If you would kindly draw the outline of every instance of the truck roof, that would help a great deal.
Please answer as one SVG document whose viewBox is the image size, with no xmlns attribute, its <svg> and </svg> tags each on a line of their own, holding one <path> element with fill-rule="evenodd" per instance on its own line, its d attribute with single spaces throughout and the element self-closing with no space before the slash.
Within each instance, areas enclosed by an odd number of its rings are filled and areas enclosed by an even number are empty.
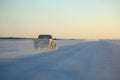
<svg viewBox="0 0 120 80">
<path fill-rule="evenodd" d="M 38 38 L 43 39 L 51 39 L 53 37 L 50 35 L 45 35 L 47 34 L 43 35 L 39 35 Z"/>
</svg>

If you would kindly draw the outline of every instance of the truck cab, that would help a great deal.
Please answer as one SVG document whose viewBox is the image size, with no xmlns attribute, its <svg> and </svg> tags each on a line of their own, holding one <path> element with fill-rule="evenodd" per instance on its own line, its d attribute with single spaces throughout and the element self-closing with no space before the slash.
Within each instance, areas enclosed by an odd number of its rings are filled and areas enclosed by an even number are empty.
<svg viewBox="0 0 120 80">
<path fill-rule="evenodd" d="M 52 49 L 56 48 L 56 44 L 55 37 L 54 39 L 52 35 L 39 35 L 37 39 L 34 40 L 34 45 L 35 49 L 40 48 L 47 48 Z"/>
</svg>

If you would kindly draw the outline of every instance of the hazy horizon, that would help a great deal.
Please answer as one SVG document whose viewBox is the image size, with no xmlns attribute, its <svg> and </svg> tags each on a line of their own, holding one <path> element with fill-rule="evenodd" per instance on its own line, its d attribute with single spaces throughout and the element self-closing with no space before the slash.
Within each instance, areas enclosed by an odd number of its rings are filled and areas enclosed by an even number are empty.
<svg viewBox="0 0 120 80">
<path fill-rule="evenodd" d="M 0 0 L 0 37 L 19 37 L 34 38 L 38 37 L 39 34 L 50 34 L 57 38 L 64 38 L 83 39 L 120 39 L 120 1 L 118 0 Z"/>
</svg>

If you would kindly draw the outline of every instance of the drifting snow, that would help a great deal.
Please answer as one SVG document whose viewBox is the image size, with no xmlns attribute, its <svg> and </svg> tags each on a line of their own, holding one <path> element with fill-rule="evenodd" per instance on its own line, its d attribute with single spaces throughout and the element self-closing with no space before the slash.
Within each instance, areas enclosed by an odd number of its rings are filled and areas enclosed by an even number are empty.
<svg viewBox="0 0 120 80">
<path fill-rule="evenodd" d="M 54 50 L 37 50 L 37 51 L 34 49 L 33 42 L 32 40 L 28 40 L 18 41 L 17 40 L 13 41 L 7 40 L 9 41 L 0 41 L 0 80 L 120 80 L 120 41 L 118 40 L 107 40 L 91 41 L 71 40 L 61 40 L 57 41 L 58 48 Z"/>
<path fill-rule="evenodd" d="M 30 55 L 35 54 L 39 54 L 45 52 L 52 51 L 47 48 L 41 49 L 36 50 L 34 47 L 34 40 L 20 40 L 16 39 L 18 40 L 14 39 L 10 40 L 12 39 L 1 39 L 0 42 L 0 58 L 16 58 Z M 55 49 L 59 49 L 58 48 L 63 46 L 76 44 L 84 41 L 82 40 L 74 40 L 76 41 L 70 40 L 58 40 L 57 43 L 57 48 Z"/>
</svg>

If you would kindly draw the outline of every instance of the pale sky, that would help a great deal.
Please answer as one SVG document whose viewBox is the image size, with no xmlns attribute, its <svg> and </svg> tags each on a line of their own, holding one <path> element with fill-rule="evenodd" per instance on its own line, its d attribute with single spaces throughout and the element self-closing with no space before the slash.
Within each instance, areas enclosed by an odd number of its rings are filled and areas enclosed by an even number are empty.
<svg viewBox="0 0 120 80">
<path fill-rule="evenodd" d="M 0 0 L 0 37 L 30 37 L 34 38 L 38 36 L 40 34 L 51 34 L 56 37 L 59 38 L 68 38 L 87 39 L 120 39 L 120 0 Z"/>
</svg>

